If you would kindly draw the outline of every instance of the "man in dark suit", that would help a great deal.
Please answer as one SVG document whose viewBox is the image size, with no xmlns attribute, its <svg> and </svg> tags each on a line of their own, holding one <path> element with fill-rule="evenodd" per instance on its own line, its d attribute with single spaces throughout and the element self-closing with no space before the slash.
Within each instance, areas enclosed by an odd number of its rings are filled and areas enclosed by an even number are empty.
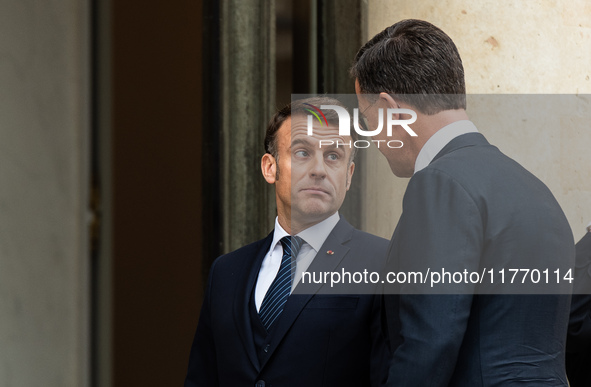
<svg viewBox="0 0 591 387">
<path fill-rule="evenodd" d="M 220 257 L 213 264 L 191 352 L 185 386 L 215 387 L 266 386 L 296 387 L 377 386 L 385 382 L 388 369 L 389 353 L 380 325 L 380 297 L 372 295 L 337 295 L 319 294 L 321 284 L 298 294 L 288 294 L 305 271 L 336 271 L 362 265 L 369 270 L 379 271 L 384 265 L 387 240 L 354 229 L 338 213 L 350 184 L 354 169 L 353 148 L 344 146 L 352 138 L 338 134 L 338 117 L 334 111 L 325 110 L 322 124 L 314 124 L 314 136 L 307 135 L 307 114 L 322 105 L 341 105 L 338 101 L 326 98 L 312 98 L 294 102 L 277 113 L 270 122 L 265 141 L 266 152 L 261 161 L 262 173 L 267 182 L 275 185 L 278 214 L 273 232 L 263 239 Z"/>
<path fill-rule="evenodd" d="M 571 312 L 567 340 L 566 370 L 571 387 L 585 387 L 591 385 L 591 371 L 589 367 L 591 363 L 591 225 L 587 227 L 588 232 L 585 235 L 576 245 L 576 263 L 575 286 L 571 306 Z"/>
<path fill-rule="evenodd" d="M 424 294 L 437 292 L 437 286 L 406 283 L 398 286 L 399 298 L 385 295 L 385 306 L 393 348 L 393 357 L 387 386 L 566 386 L 564 351 L 570 295 L 552 295 L 554 290 L 569 293 L 570 284 L 551 289 L 539 284 L 539 291 L 550 295 L 521 294 L 506 295 L 514 291 L 508 284 L 498 286 L 500 269 L 518 269 L 573 268 L 574 244 L 569 225 L 560 207 L 547 187 L 529 172 L 488 143 L 467 116 L 463 66 L 455 45 L 444 32 L 426 21 L 405 20 L 383 30 L 359 50 L 352 68 L 359 105 L 371 129 L 379 127 L 379 120 L 394 122 L 390 138 L 385 130 L 373 137 L 379 140 L 401 140 L 403 148 L 378 147 L 397 177 L 411 177 L 403 200 L 403 211 L 389 247 L 388 270 L 398 272 L 418 269 L 437 271 L 480 273 L 493 267 L 496 280 L 483 294 L 469 281 L 449 287 L 441 294 Z M 402 111 L 389 109 L 409 109 L 416 113 L 416 122 L 410 125 L 416 137 L 399 121 L 409 119 Z"/>
</svg>

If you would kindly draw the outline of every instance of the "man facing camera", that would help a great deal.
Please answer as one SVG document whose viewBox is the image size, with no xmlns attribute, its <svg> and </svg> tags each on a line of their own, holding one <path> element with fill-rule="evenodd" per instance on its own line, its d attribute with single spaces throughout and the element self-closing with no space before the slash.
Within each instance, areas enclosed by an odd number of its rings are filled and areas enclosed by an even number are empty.
<svg viewBox="0 0 591 387">
<path fill-rule="evenodd" d="M 369 270 L 380 271 L 388 241 L 355 229 L 340 216 L 338 211 L 349 188 L 354 170 L 354 149 L 341 144 L 350 144 L 351 138 L 339 135 L 337 114 L 331 110 L 324 111 L 325 122 L 313 125 L 313 135 L 308 135 L 308 112 L 322 105 L 341 105 L 338 101 L 327 98 L 311 98 L 294 102 L 275 114 L 268 127 L 265 142 L 266 153 L 261 160 L 262 173 L 267 183 L 275 185 L 277 212 L 274 230 L 265 238 L 218 258 L 211 267 L 209 280 L 191 352 L 185 386 L 215 387 L 266 386 L 296 387 L 375 386 L 382 384 L 387 376 L 389 354 L 380 327 L 380 297 L 372 295 L 330 295 L 313 292 L 306 294 L 290 294 L 305 271 L 323 270 L 336 271 L 364 262 Z"/>
<path fill-rule="evenodd" d="M 405 146 L 398 149 L 383 146 L 379 148 L 396 176 L 410 178 L 403 200 L 403 211 L 390 244 L 388 270 L 395 272 L 409 272 L 417 268 L 441 272 L 481 274 L 483 270 L 514 270 L 572 268 L 574 257 L 573 237 L 568 223 L 560 207 L 547 187 L 533 175 L 489 143 L 467 116 L 463 65 L 453 41 L 440 29 L 425 21 L 403 20 L 380 32 L 359 50 L 352 68 L 360 109 L 367 118 L 370 128 L 377 128 L 380 122 L 395 122 L 389 134 L 384 131 L 375 136 L 379 140 L 402 140 Z M 401 297 L 385 296 L 385 308 L 394 351 L 387 386 L 567 386 L 564 365 L 564 351 L 570 299 L 568 295 L 537 295 L 530 286 L 524 295 L 523 288 L 500 283 L 500 275 L 493 281 L 486 277 L 485 295 L 475 286 L 473 276 L 463 282 L 455 282 L 446 294 L 426 294 L 438 290 L 407 282 L 396 288 Z M 552 293 L 555 288 L 537 284 L 538 293 Z M 409 118 L 409 109 L 416 114 L 416 122 Z M 571 286 L 567 284 L 563 289 L 568 294 Z"/>
</svg>

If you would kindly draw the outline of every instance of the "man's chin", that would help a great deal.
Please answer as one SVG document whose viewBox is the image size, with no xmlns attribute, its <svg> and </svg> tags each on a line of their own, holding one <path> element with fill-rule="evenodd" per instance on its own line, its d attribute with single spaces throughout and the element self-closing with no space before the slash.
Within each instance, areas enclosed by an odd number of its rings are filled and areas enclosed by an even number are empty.
<svg viewBox="0 0 591 387">
<path fill-rule="evenodd" d="M 301 223 L 317 223 L 327 218 L 331 215 L 336 211 L 328 206 L 316 204 L 310 204 L 306 206 L 299 209 L 292 208 L 292 217 L 297 216 Z"/>
<path fill-rule="evenodd" d="M 403 178 L 409 178 L 413 176 L 413 172 L 415 171 L 404 170 L 398 167 L 389 166 L 391 167 L 391 170 L 396 177 Z"/>
</svg>

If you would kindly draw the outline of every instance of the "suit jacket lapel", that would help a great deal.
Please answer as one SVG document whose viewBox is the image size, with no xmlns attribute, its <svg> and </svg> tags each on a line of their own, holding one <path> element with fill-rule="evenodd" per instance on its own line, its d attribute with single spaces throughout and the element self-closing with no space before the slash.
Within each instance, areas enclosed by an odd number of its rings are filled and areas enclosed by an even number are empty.
<svg viewBox="0 0 591 387">
<path fill-rule="evenodd" d="M 249 306 L 250 300 L 260 269 L 262 262 L 270 247 L 273 237 L 273 232 L 264 239 L 258 251 L 253 251 L 254 259 L 245 258 L 245 267 L 243 271 L 246 275 L 241 277 L 235 289 L 233 313 L 237 329 L 250 359 L 255 368 L 259 371 L 260 366 L 254 342 L 253 333 L 251 324 Z"/>
<path fill-rule="evenodd" d="M 306 284 L 305 292 L 300 281 L 293 293 L 288 299 L 281 315 L 277 320 L 276 325 L 272 331 L 272 337 L 270 343 L 270 349 L 268 354 L 261 365 L 261 370 L 271 357 L 274 352 L 301 312 L 310 300 L 324 284 Z M 331 271 L 335 270 L 348 252 L 349 248 L 343 245 L 346 241 L 350 240 L 354 229 L 347 221 L 341 218 L 322 246 L 308 269 L 309 273 L 315 271 L 322 272 Z M 329 249 L 333 254 L 326 253 Z"/>
</svg>

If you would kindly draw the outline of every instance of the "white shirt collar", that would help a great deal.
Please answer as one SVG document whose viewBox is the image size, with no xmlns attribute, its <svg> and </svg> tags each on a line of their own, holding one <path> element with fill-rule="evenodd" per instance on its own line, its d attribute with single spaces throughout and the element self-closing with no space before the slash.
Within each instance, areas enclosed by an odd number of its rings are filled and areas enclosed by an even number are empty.
<svg viewBox="0 0 591 387">
<path fill-rule="evenodd" d="M 335 211 L 335 213 L 326 219 L 317 224 L 306 229 L 296 235 L 300 237 L 307 243 L 317 252 L 318 252 L 324 243 L 328 236 L 332 231 L 340 219 L 339 213 Z"/>
<path fill-rule="evenodd" d="M 427 167 L 439 152 L 450 142 L 455 138 L 466 133 L 479 133 L 476 127 L 470 120 L 461 120 L 452 123 L 440 129 L 434 134 L 429 139 L 424 145 L 418 155 L 415 164 L 415 173 Z"/>
<path fill-rule="evenodd" d="M 319 251 L 321 247 L 340 219 L 338 211 L 324 220 L 298 233 L 297 236 L 301 237 L 307 243 L 317 252 Z M 273 240 L 270 248 L 272 251 L 278 242 L 284 237 L 289 235 L 280 225 L 277 217 L 276 216 Z"/>
<path fill-rule="evenodd" d="M 270 247 L 270 251 L 272 251 L 282 238 L 290 235 L 283 229 L 278 220 L 277 216 L 275 220 L 275 225 L 273 238 L 272 243 Z"/>
</svg>

